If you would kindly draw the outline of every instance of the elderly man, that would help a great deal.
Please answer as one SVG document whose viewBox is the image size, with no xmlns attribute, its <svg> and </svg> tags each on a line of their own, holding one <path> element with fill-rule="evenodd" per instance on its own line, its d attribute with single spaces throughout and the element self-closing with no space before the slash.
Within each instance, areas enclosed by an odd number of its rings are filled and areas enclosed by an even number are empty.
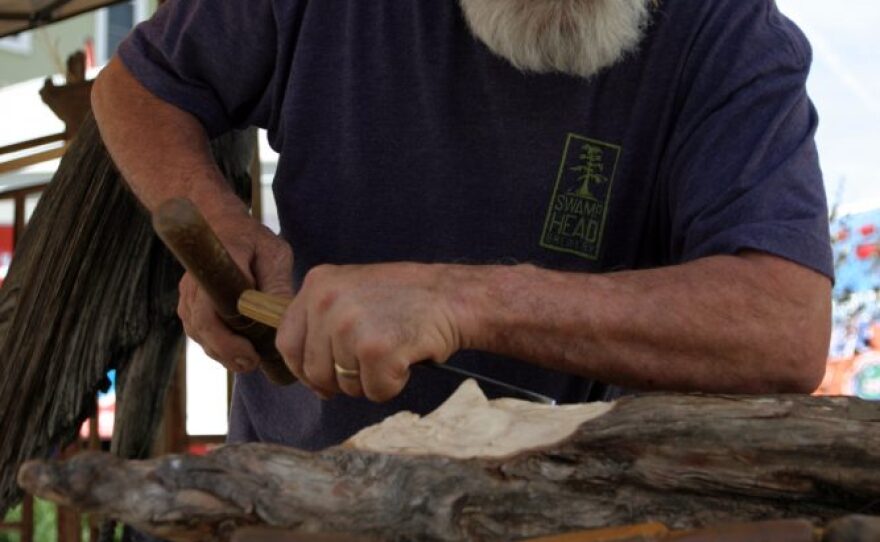
<svg viewBox="0 0 880 542">
<path fill-rule="evenodd" d="M 812 56 L 804 36 L 767 0 L 169 0 L 152 20 L 137 28 L 96 83 L 93 106 L 107 146 L 135 193 L 150 210 L 170 196 L 187 196 L 198 205 L 242 267 L 249 270 L 263 291 L 297 296 L 285 314 L 276 343 L 300 383 L 285 388 L 272 386 L 255 368 L 259 359 L 250 343 L 226 330 L 195 283 L 184 277 L 179 311 L 189 334 L 237 376 L 229 438 L 270 441 L 311 449 L 332 445 L 401 408 L 423 413 L 437 406 L 459 382 L 409 367 L 425 359 L 449 363 L 568 402 L 614 398 L 622 389 L 724 392 L 809 392 L 821 382 L 828 340 L 831 266 L 825 199 L 813 137 L 817 120 L 804 87 Z M 246 124 L 265 127 L 280 158 L 274 186 L 283 241 L 253 219 L 226 187 L 207 153 L 207 138 Z"/>
</svg>

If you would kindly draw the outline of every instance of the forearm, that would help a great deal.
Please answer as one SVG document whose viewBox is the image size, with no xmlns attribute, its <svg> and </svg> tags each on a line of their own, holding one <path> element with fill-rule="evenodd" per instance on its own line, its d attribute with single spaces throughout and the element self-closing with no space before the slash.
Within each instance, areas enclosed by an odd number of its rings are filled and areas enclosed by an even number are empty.
<svg viewBox="0 0 880 542">
<path fill-rule="evenodd" d="M 154 96 L 135 79 L 118 59 L 114 58 L 97 79 L 92 94 L 92 106 L 103 139 L 115 163 L 138 199 L 151 211 L 167 199 L 174 197 L 188 197 L 208 216 L 228 213 L 247 213 L 246 208 L 227 185 L 211 156 L 208 139 L 204 129 L 196 118 Z"/>
<path fill-rule="evenodd" d="M 525 266 L 491 268 L 484 280 L 469 281 L 471 288 L 458 288 L 465 316 L 464 346 L 507 355 L 556 369 L 632 388 L 718 392 L 812 391 L 821 380 L 830 331 L 830 281 L 818 274 L 782 259 L 759 254 L 706 258 L 675 267 L 600 275 L 556 272 Z"/>
</svg>

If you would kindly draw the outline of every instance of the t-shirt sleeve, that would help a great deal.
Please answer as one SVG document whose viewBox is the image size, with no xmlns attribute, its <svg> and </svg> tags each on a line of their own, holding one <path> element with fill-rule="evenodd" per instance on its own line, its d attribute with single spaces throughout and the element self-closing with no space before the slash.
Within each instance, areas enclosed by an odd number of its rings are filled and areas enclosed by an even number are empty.
<svg viewBox="0 0 880 542">
<path fill-rule="evenodd" d="M 797 28 L 777 11 L 772 2 L 736 2 L 725 3 L 731 8 L 713 10 L 691 52 L 691 58 L 685 72 L 689 79 L 678 122 L 670 140 L 668 168 L 673 257 L 682 262 L 714 254 L 731 254 L 751 249 L 776 255 L 809 267 L 833 279 L 833 268 L 826 197 L 814 139 L 818 118 L 804 88 L 812 59 L 809 44 Z"/>
<path fill-rule="evenodd" d="M 271 117 L 272 100 L 271 91 L 277 57 L 277 34 L 272 0 L 167 0 L 150 20 L 138 26 L 119 47 L 118 57 L 138 81 L 156 96 L 196 116 L 212 137 L 234 128 L 250 125 L 265 127 Z"/>
</svg>

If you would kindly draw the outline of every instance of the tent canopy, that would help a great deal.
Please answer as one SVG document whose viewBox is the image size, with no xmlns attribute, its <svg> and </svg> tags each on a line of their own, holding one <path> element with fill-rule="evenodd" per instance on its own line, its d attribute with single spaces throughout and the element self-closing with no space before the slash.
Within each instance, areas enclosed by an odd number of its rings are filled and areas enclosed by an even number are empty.
<svg viewBox="0 0 880 542">
<path fill-rule="evenodd" d="M 11 35 L 40 26 L 65 19 L 92 10 L 120 2 L 123 0 L 0 0 L 0 37 Z"/>
</svg>

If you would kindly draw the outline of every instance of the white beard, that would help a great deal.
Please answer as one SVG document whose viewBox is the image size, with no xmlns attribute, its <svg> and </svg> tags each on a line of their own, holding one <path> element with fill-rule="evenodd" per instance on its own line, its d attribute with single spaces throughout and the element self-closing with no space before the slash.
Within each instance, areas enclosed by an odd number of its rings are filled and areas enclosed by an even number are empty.
<svg viewBox="0 0 880 542">
<path fill-rule="evenodd" d="M 637 48 L 650 18 L 650 6 L 654 0 L 460 0 L 467 21 L 473 33 L 496 54 L 506 59 L 520 70 L 539 73 L 560 72 L 587 78 L 612 65 Z"/>
</svg>

